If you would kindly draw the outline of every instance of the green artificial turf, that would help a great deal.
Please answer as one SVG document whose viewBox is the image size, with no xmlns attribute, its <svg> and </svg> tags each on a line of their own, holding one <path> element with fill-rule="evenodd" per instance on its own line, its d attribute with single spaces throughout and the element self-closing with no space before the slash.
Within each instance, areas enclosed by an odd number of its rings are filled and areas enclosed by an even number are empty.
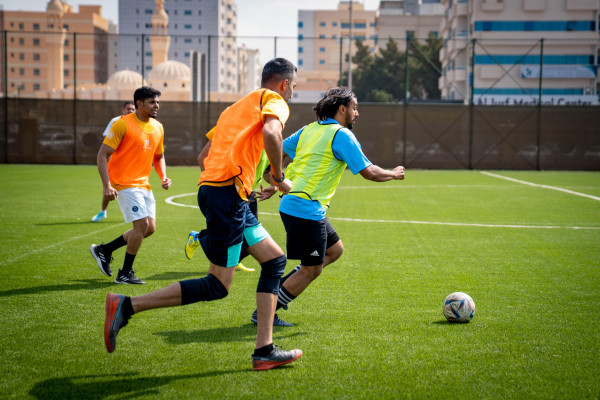
<svg viewBox="0 0 600 400">
<path fill-rule="evenodd" d="M 296 327 L 274 329 L 275 343 L 286 349 L 301 348 L 305 354 L 296 362 L 272 371 L 252 372 L 250 360 L 257 329 L 250 321 L 260 267 L 253 259 L 244 261 L 257 272 L 237 272 L 229 296 L 219 301 L 138 313 L 119 334 L 116 352 L 107 354 L 103 342 L 104 298 L 109 291 L 139 296 L 179 280 L 205 276 L 209 264 L 200 249 L 190 262 L 183 254 L 188 231 L 204 229 L 204 220 L 196 205 L 198 168 L 168 167 L 173 186 L 168 192 L 161 189 L 154 171 L 151 179 L 157 201 L 157 232 L 145 240 L 133 267 L 146 286 L 117 285 L 101 273 L 89 253 L 90 244 L 110 241 L 128 229 L 115 202 L 108 206 L 108 219 L 96 224 L 90 221 L 101 205 L 101 183 L 95 166 L 0 165 L 0 227 L 0 306 L 3 314 L 0 329 L 0 398 L 113 399 L 233 398 L 346 399 L 362 398 L 453 399 L 598 399 L 600 390 L 600 172 L 488 171 L 494 174 L 544 186 L 533 186 L 473 171 L 407 170 L 405 181 L 373 183 L 346 172 L 327 213 L 346 247 L 342 258 L 325 269 L 320 277 L 279 316 Z M 478 307 L 474 319 L 468 324 L 447 324 L 442 314 L 443 299 L 453 291 L 467 292 Z M 259 204 L 260 221 L 285 250 L 285 233 L 277 211 L 277 197 Z M 113 271 L 122 265 L 124 248 L 114 253 Z M 298 263 L 289 259 L 286 272 Z"/>
</svg>

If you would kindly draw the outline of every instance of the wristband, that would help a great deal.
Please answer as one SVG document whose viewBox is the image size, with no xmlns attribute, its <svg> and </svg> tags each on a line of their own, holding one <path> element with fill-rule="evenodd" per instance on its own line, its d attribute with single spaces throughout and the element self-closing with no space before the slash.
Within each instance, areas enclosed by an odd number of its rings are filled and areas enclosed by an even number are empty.
<svg viewBox="0 0 600 400">
<path fill-rule="evenodd" d="M 272 174 L 273 180 L 277 183 L 282 183 L 285 179 L 285 174 L 282 170 L 282 176 L 281 178 L 277 178 L 273 175 Z"/>
</svg>

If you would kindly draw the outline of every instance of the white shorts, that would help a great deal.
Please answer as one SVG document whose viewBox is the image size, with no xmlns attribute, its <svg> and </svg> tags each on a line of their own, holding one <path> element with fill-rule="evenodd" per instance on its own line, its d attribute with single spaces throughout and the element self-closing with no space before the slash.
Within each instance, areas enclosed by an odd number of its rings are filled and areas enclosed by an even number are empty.
<svg viewBox="0 0 600 400">
<path fill-rule="evenodd" d="M 156 203 L 152 191 L 142 188 L 135 187 L 118 191 L 118 195 L 117 199 L 126 223 L 132 222 L 138 220 L 149 217 L 156 221 Z"/>
</svg>

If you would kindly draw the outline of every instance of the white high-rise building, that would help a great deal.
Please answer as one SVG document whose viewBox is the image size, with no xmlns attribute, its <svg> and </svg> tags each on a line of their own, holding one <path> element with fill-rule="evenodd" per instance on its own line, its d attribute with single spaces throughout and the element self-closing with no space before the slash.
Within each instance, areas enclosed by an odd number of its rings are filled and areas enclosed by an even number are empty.
<svg viewBox="0 0 600 400">
<path fill-rule="evenodd" d="M 237 8 L 234 0 L 165 0 L 164 9 L 168 16 L 168 29 L 170 40 L 168 59 L 190 65 L 190 57 L 194 51 L 205 55 L 206 65 L 206 75 L 210 74 L 210 78 L 206 80 L 206 90 L 211 92 L 238 93 L 238 76 L 236 34 L 237 36 Z M 152 18 L 156 10 L 156 0 L 119 0 L 119 69 L 135 71 L 147 78 L 153 66 L 153 56 L 150 41 L 153 34 L 152 27 Z"/>
<path fill-rule="evenodd" d="M 598 54 L 600 46 L 599 26 L 600 2 L 596 0 L 516 0 L 512 1 L 492 0 L 442 0 L 445 10 L 439 34 L 445 40 L 439 56 L 443 71 L 438 84 L 443 99 L 468 101 L 472 98 L 475 105 L 534 105 L 540 103 L 550 105 L 585 105 L 598 104 L 597 90 L 599 82 L 597 77 Z"/>
</svg>

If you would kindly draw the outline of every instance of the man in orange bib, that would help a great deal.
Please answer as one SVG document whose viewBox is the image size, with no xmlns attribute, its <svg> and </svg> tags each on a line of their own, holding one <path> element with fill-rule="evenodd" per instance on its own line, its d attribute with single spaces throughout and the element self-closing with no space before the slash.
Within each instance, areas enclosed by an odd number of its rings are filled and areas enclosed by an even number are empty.
<svg viewBox="0 0 600 400">
<path fill-rule="evenodd" d="M 221 113 L 199 183 L 198 204 L 206 219 L 206 229 L 200 233 L 199 241 L 210 262 L 209 272 L 204 278 L 179 281 L 155 292 L 140 296 L 132 297 L 110 293 L 106 297 L 105 343 L 108 353 L 115 350 L 117 333 L 125 325 L 133 314 L 156 308 L 176 306 L 221 299 L 228 295 L 236 267 L 243 251 L 249 253 L 262 265 L 257 287 L 257 333 L 255 350 L 251 357 L 254 371 L 274 368 L 295 361 L 303 354 L 299 349 L 284 351 L 274 346 L 272 334 L 274 317 L 280 278 L 283 274 L 287 260 L 282 250 L 258 221 L 248 206 L 248 196 L 252 191 L 257 166 L 264 148 L 271 165 L 272 180 L 282 193 L 287 193 L 293 183 L 284 177 L 282 166 L 282 131 L 289 115 L 288 101 L 292 96 L 296 81 L 296 67 L 286 59 L 277 58 L 264 65 L 261 88 L 251 92 Z"/>
<path fill-rule="evenodd" d="M 155 119 L 159 108 L 159 91 L 145 86 L 135 90 L 134 99 L 136 111 L 119 119 L 113 124 L 100 149 L 97 158 L 98 169 L 103 185 L 104 199 L 110 200 L 117 199 L 126 223 L 133 222 L 133 227 L 109 243 L 98 245 L 92 244 L 90 251 L 100 270 L 107 276 L 112 276 L 110 265 L 113 251 L 127 245 L 123 266 L 114 281 L 123 284 L 145 284 L 134 273 L 132 268 L 134 260 L 144 238 L 155 232 L 156 205 L 149 182 L 149 176 L 153 165 L 161 180 L 161 187 L 166 190 L 171 186 L 171 180 L 167 177 L 163 146 L 164 132 L 162 124 Z"/>
</svg>

